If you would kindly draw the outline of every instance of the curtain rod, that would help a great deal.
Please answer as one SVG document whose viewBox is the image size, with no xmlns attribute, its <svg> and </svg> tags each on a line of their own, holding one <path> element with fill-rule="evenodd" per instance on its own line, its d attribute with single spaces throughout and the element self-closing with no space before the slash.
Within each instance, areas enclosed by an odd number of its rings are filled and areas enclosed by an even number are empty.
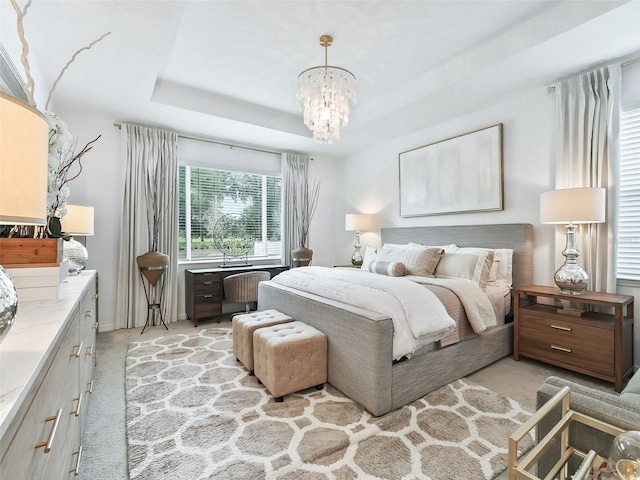
<svg viewBox="0 0 640 480">
<path fill-rule="evenodd" d="M 640 62 L 640 57 L 632 59 L 631 59 L 620 64 L 621 68 L 624 67 L 628 66 L 635 63 Z M 556 87 L 554 86 L 556 85 L 550 85 L 547 87 L 549 91 L 554 91 Z"/>
<path fill-rule="evenodd" d="M 178 137 L 180 138 L 209 143 L 225 146 L 232 148 L 238 148 L 264 153 L 276 155 L 280 156 L 284 152 L 279 152 L 275 151 L 257 148 L 233 144 L 213 140 L 205 137 L 201 137 L 189 135 L 178 133 Z M 121 129 L 122 124 L 118 123 L 112 124 L 119 129 Z"/>
</svg>

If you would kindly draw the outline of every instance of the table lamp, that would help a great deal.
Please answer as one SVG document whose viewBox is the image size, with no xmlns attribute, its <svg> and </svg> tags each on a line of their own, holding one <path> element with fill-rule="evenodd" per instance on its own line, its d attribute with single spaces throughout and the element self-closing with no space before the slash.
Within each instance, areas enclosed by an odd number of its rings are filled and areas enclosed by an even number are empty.
<svg viewBox="0 0 640 480">
<path fill-rule="evenodd" d="M 562 253 L 565 258 L 564 264 L 555 272 L 554 279 L 562 294 L 579 295 L 587 288 L 589 278 L 586 271 L 580 266 L 577 260 L 581 254 L 576 245 L 576 224 L 601 223 L 605 221 L 605 188 L 587 187 L 585 188 L 568 188 L 542 193 L 540 197 L 540 222 L 546 224 L 566 224 L 566 246 Z"/>
<path fill-rule="evenodd" d="M 373 216 L 365 214 L 345 214 L 345 231 L 356 231 L 355 251 L 352 257 L 351 261 L 354 266 L 360 267 L 363 262 L 363 256 L 360 250 L 361 247 L 360 242 L 360 233 L 364 230 L 370 230 L 373 225 Z"/>
<path fill-rule="evenodd" d="M 94 234 L 94 207 L 67 204 L 67 214 L 61 220 L 62 231 L 72 236 L 76 235 L 91 236 Z M 63 243 L 63 258 L 69 261 L 69 275 L 77 275 L 85 267 L 88 259 L 88 253 L 86 247 L 81 243 L 72 238 L 70 240 Z"/>
<path fill-rule="evenodd" d="M 8 95 L 0 93 L 0 225 L 46 225 L 48 144 L 48 123 L 44 116 L 34 108 Z M 14 283 L 0 265 L 0 343 L 13 323 L 17 309 L 17 294 Z"/>
</svg>

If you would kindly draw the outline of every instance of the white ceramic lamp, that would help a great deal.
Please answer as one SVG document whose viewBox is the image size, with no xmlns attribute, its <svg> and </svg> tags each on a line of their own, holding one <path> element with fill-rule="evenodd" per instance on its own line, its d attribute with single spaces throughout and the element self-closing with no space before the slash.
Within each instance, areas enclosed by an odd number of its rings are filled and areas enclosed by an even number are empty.
<svg viewBox="0 0 640 480">
<path fill-rule="evenodd" d="M 94 207 L 88 206 L 73 205 L 67 204 L 67 213 L 61 220 L 62 231 L 72 236 L 74 235 L 91 236 L 94 234 Z M 69 275 L 77 275 L 85 267 L 88 259 L 88 253 L 86 247 L 81 243 L 72 238 L 68 241 L 65 241 L 63 245 L 63 258 L 69 261 Z"/>
<path fill-rule="evenodd" d="M 0 225 L 46 225 L 47 185 L 48 123 L 43 115 L 34 108 L 0 92 Z M 0 265 L 0 343 L 13 323 L 17 309 L 17 293 L 12 280 Z"/>
<path fill-rule="evenodd" d="M 573 295 L 580 295 L 587 287 L 589 278 L 586 271 L 580 266 L 577 259 L 581 254 L 576 245 L 575 233 L 577 224 L 601 223 L 605 221 L 606 201 L 606 193 L 604 188 L 588 187 L 563 189 L 542 193 L 540 199 L 540 222 L 547 224 L 566 224 L 566 246 L 562 253 L 566 259 L 564 263 L 556 272 L 554 278 L 556 284 L 562 293 Z"/>
<path fill-rule="evenodd" d="M 365 214 L 345 214 L 345 231 L 356 231 L 355 250 L 351 260 L 353 265 L 359 267 L 362 265 L 363 260 L 363 256 L 360 250 L 361 247 L 360 242 L 360 235 L 361 231 L 371 230 L 373 225 L 373 216 Z"/>
</svg>

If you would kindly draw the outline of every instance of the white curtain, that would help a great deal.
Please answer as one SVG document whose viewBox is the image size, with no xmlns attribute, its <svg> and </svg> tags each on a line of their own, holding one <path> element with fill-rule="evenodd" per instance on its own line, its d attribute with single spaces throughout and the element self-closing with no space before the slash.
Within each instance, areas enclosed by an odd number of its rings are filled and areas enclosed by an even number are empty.
<svg viewBox="0 0 640 480">
<path fill-rule="evenodd" d="M 177 321 L 178 240 L 177 181 L 178 149 L 178 138 L 176 133 L 162 130 L 127 124 L 122 126 L 125 137 L 127 166 L 123 208 L 123 222 L 121 232 L 116 305 L 116 328 L 131 328 L 144 326 L 147 318 L 147 302 L 136 261 L 136 257 L 150 251 L 154 247 L 152 239 L 153 222 L 148 213 L 156 212 L 158 229 L 156 250 L 169 255 L 169 267 L 164 276 L 164 291 L 162 301 L 163 318 L 166 323 Z"/>
<path fill-rule="evenodd" d="M 295 224 L 295 218 L 293 196 L 296 189 L 300 189 L 304 182 L 308 180 L 309 157 L 297 154 L 285 153 L 282 157 L 283 197 L 283 263 L 292 267 L 291 254 L 291 250 L 300 246 L 297 230 Z"/>
<path fill-rule="evenodd" d="M 617 64 L 603 67 L 558 83 L 555 87 L 558 130 L 556 188 L 591 187 L 604 187 L 607 192 L 607 207 L 606 222 L 601 224 L 581 225 L 577 237 L 578 247 L 582 254 L 579 260 L 590 277 L 588 289 L 603 292 L 616 292 L 616 244 L 618 192 L 617 182 L 619 165 L 619 126 L 621 67 Z M 556 235 L 556 251 L 558 258 L 564 260 L 560 253 L 565 247 L 565 233 L 564 229 Z"/>
</svg>

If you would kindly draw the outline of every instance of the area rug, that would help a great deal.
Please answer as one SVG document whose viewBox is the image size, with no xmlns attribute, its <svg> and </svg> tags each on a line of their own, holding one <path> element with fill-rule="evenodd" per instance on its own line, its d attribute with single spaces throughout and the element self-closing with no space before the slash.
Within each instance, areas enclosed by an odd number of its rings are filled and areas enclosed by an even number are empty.
<svg viewBox="0 0 640 480">
<path fill-rule="evenodd" d="M 126 361 L 126 418 L 130 480 L 189 479 L 421 479 L 442 480 L 465 479 L 493 479 L 506 468 L 507 438 L 530 414 L 516 402 L 465 379 L 454 382 L 405 407 L 380 417 L 373 417 L 360 406 L 329 385 L 320 390 L 311 389 L 286 396 L 283 403 L 276 403 L 266 389 L 237 362 L 232 352 L 232 337 L 229 329 L 212 328 L 189 334 L 175 334 L 130 344 Z"/>
</svg>

